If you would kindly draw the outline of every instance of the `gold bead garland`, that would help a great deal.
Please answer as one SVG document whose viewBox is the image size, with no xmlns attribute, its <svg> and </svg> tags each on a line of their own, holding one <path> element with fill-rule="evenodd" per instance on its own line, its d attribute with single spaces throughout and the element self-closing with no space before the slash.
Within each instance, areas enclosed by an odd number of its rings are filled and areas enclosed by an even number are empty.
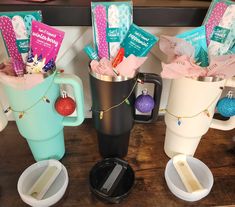
<svg viewBox="0 0 235 207">
<path fill-rule="evenodd" d="M 161 112 L 165 112 L 176 118 L 177 120 L 178 125 L 181 125 L 181 121 L 182 119 L 186 119 L 193 118 L 199 115 L 204 113 L 207 117 L 211 117 L 211 115 L 209 111 L 209 109 L 216 100 L 220 97 L 221 93 L 219 93 L 206 108 L 199 112 L 193 115 L 189 116 L 180 116 L 172 113 L 167 109 L 162 109 L 158 110 Z"/>
<path fill-rule="evenodd" d="M 129 105 L 130 105 L 129 98 L 134 90 L 138 82 L 139 83 L 143 84 L 143 81 L 138 78 L 137 79 L 133 87 L 127 97 L 119 103 L 108 108 L 104 110 L 95 110 L 92 108 L 91 107 L 91 111 L 98 113 L 99 113 L 99 117 L 101 121 L 103 119 L 104 113 L 105 113 L 113 109 L 118 107 L 124 103 L 128 104 Z"/>
</svg>

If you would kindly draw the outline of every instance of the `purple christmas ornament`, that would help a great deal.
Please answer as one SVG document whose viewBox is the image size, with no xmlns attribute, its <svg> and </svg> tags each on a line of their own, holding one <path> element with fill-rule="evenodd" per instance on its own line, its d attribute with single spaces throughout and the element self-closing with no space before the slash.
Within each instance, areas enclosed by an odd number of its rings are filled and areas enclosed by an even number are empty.
<svg viewBox="0 0 235 207">
<path fill-rule="evenodd" d="M 146 113 L 151 112 L 155 105 L 155 103 L 152 97 L 152 96 L 149 95 L 147 90 L 146 89 L 142 91 L 142 94 L 137 97 L 135 103 L 135 107 L 139 112 Z"/>
</svg>

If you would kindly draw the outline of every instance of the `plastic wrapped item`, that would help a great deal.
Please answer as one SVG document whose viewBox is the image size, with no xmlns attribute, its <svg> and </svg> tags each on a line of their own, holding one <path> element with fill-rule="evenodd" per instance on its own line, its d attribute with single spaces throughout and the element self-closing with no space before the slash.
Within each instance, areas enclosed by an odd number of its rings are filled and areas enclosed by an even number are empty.
<svg viewBox="0 0 235 207">
<path fill-rule="evenodd" d="M 214 0 L 211 4 L 203 23 L 206 27 L 207 42 L 208 46 L 209 54 L 211 56 L 215 56 L 227 54 L 233 54 L 235 49 L 235 3 L 234 1 L 226 0 Z"/>
<path fill-rule="evenodd" d="M 93 32 L 94 40 L 94 44 L 97 52 L 100 58 L 111 58 L 115 57 L 118 52 L 120 48 L 120 44 L 123 40 L 126 35 L 133 20 L 133 10 L 132 1 L 125 1 L 121 2 L 91 2 L 92 20 Z"/>
<path fill-rule="evenodd" d="M 29 43 L 31 31 L 32 21 L 34 20 L 38 21 L 42 21 L 42 16 L 41 11 L 19 11 L 15 12 L 0 12 L 0 18 L 6 19 L 7 20 L 9 25 L 13 28 L 14 32 L 14 33 L 11 34 L 15 36 L 14 40 L 17 46 L 18 50 L 21 55 L 24 62 L 24 64 L 27 60 L 27 56 L 29 48 Z M 1 31 L 3 36 L 7 36 L 9 32 L 4 33 L 6 32 Z M 7 52 L 11 57 L 11 54 L 8 48 L 6 48 Z"/>
</svg>

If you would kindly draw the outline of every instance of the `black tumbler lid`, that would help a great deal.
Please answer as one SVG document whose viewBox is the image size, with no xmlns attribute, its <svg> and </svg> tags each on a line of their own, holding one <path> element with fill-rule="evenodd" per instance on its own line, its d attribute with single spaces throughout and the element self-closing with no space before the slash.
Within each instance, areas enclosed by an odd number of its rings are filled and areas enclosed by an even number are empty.
<svg viewBox="0 0 235 207">
<path fill-rule="evenodd" d="M 130 165 L 125 161 L 118 158 L 107 158 L 99 162 L 91 169 L 90 174 L 90 188 L 93 194 L 102 200 L 112 203 L 118 203 L 128 195 L 134 184 L 135 178 L 134 172 Z"/>
</svg>

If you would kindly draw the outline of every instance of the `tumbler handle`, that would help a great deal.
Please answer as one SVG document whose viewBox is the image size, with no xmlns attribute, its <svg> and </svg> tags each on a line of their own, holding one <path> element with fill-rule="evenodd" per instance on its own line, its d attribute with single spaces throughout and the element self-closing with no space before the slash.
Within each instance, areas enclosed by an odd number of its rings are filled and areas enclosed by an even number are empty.
<svg viewBox="0 0 235 207">
<path fill-rule="evenodd" d="M 75 101 L 77 105 L 77 113 L 76 117 L 64 117 L 63 122 L 62 124 L 65 126 L 77 126 L 81 124 L 83 122 L 84 118 L 84 104 L 83 85 L 81 79 L 77 76 L 72 74 L 68 74 L 60 73 L 62 74 L 59 74 L 55 77 L 54 82 L 57 84 L 68 84 L 72 86 L 74 90 L 74 93 Z"/>
<path fill-rule="evenodd" d="M 210 128 L 212 128 L 226 131 L 227 130 L 231 130 L 235 128 L 235 115 L 231 117 L 229 117 L 231 118 L 225 121 L 214 119 L 213 118 L 210 126 Z M 228 79 L 225 84 L 226 87 L 230 87 L 235 88 L 235 79 L 234 77 L 229 79 Z"/>
<path fill-rule="evenodd" d="M 152 111 L 151 115 L 140 115 L 135 114 L 135 122 L 142 123 L 151 123 L 157 120 L 158 115 L 159 111 L 160 102 L 162 90 L 162 80 L 160 76 L 156 74 L 152 73 L 139 73 L 138 76 L 139 79 L 145 83 L 153 83 L 154 85 L 154 94 L 153 98 L 155 103 L 154 109 Z"/>
</svg>

